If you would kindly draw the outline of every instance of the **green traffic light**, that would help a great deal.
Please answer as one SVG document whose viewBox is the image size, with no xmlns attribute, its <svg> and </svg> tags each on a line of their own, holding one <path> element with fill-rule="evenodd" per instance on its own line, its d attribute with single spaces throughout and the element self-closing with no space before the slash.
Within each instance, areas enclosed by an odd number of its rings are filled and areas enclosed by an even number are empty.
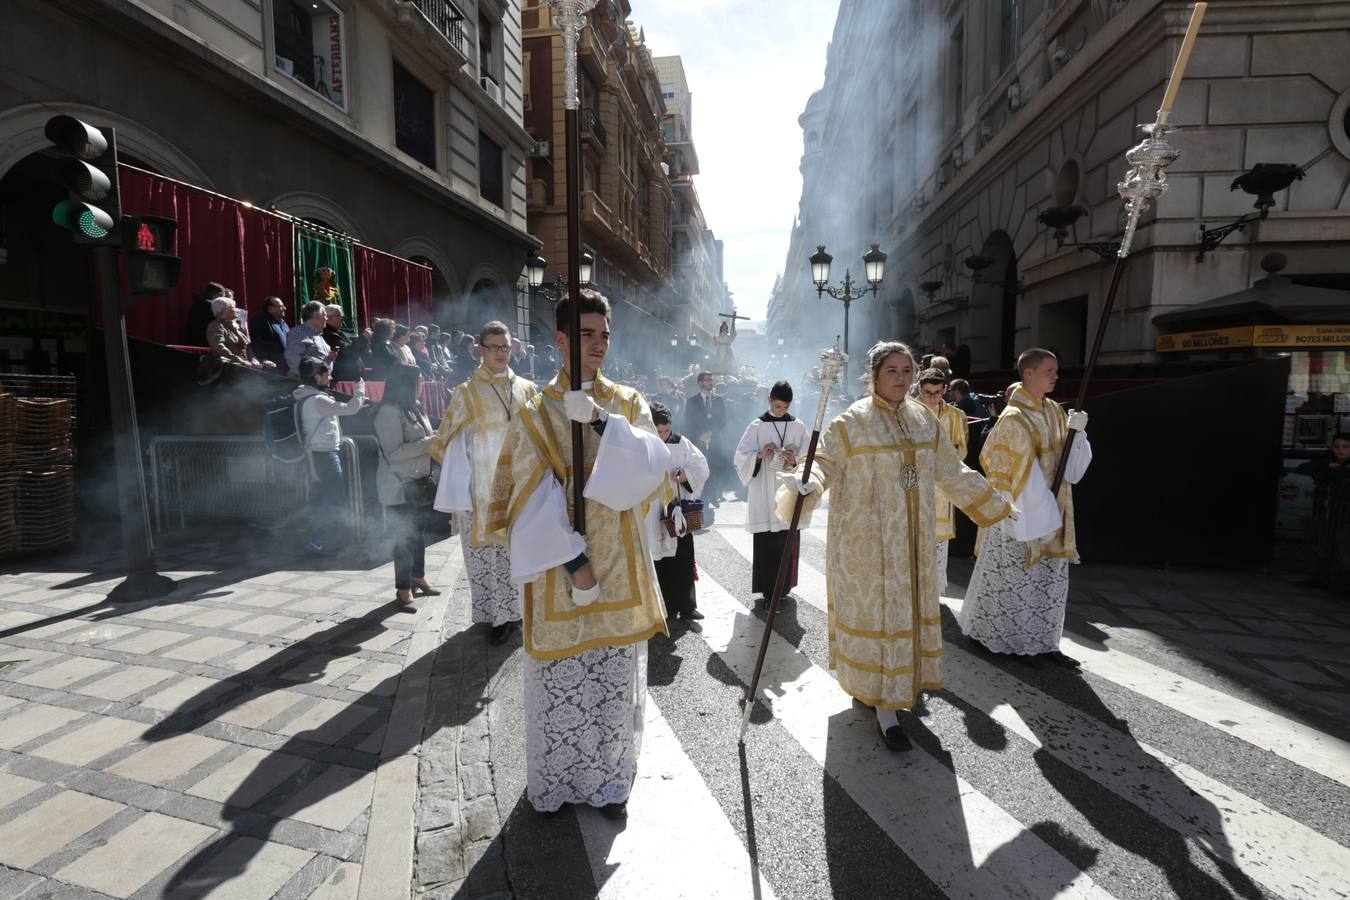
<svg viewBox="0 0 1350 900">
<path fill-rule="evenodd" d="M 66 200 L 58 204 L 53 211 L 52 218 L 55 223 L 64 228 L 90 239 L 101 240 L 109 237 L 114 225 L 112 218 L 103 210 L 93 205 L 73 200 Z"/>
</svg>

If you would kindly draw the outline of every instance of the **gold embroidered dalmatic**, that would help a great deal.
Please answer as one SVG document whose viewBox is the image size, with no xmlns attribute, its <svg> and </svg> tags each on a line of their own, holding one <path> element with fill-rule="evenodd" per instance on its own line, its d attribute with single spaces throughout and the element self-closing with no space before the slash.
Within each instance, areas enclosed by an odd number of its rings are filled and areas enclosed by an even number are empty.
<svg viewBox="0 0 1350 900">
<path fill-rule="evenodd" d="M 987 526 L 1007 516 L 1008 505 L 979 474 L 964 465 L 950 442 L 941 436 L 936 418 L 918 400 L 906 399 L 896 408 L 874 395 L 856 402 L 833 421 L 822 438 L 811 477 L 832 492 L 827 537 L 827 575 L 830 663 L 843 690 L 864 703 L 889 709 L 910 709 L 921 690 L 942 688 L 942 642 L 936 548 L 936 487 L 978 523 Z M 780 491 L 779 516 L 789 520 L 795 495 Z M 902 469 L 913 466 L 916 479 L 911 490 L 905 490 Z M 806 498 L 813 506 L 819 493 Z"/>
<path fill-rule="evenodd" d="M 1016 503 L 1029 477 L 1031 464 L 1039 464 L 1048 486 L 1053 479 L 1067 431 L 1067 416 L 1060 404 L 1050 399 L 1038 400 L 1019 384 L 985 442 L 980 455 L 980 461 L 990 484 L 997 489 L 1008 493 Z M 1026 568 L 1031 570 L 1042 557 L 1066 558 L 1075 563 L 1080 560 L 1076 549 L 1071 484 L 1065 479 L 1056 497 L 1063 524 L 1058 531 L 1027 543 L 1028 549 Z M 977 539 L 976 552 L 983 543 L 983 526 Z"/>
<path fill-rule="evenodd" d="M 543 577 L 524 585 L 524 648 L 537 659 L 552 660 L 572 656 L 592 647 L 624 645 L 643 641 L 658 633 L 667 633 L 665 611 L 657 582 L 644 521 L 648 506 L 669 489 L 667 482 L 634 509 L 617 511 L 594 501 L 586 500 L 586 549 L 601 588 L 601 597 L 593 604 L 578 607 L 571 602 L 570 579 L 562 566 L 548 570 Z M 563 407 L 563 395 L 569 388 L 565 369 L 547 387 L 528 402 L 507 431 L 498 461 L 489 507 L 490 531 L 504 542 L 530 496 L 545 478 L 556 478 L 567 497 L 568 521 L 575 521 L 572 482 L 572 424 Z M 639 392 L 598 376 L 587 393 L 612 416 L 619 415 L 640 430 L 657 434 L 647 404 Z M 582 429 L 588 478 L 601 438 L 589 425 Z"/>
<path fill-rule="evenodd" d="M 491 494 L 498 456 L 511 419 L 539 392 L 535 386 L 509 369 L 500 375 L 495 375 L 484 365 L 480 365 L 471 378 L 455 389 L 429 451 L 430 457 L 443 464 L 445 450 L 465 429 L 469 429 L 473 513 L 472 546 L 480 547 L 503 542 L 489 536 L 487 507 Z"/>
<path fill-rule="evenodd" d="M 936 416 L 942 433 L 952 444 L 957 453 L 958 458 L 964 462 L 968 449 L 968 420 L 966 414 L 956 407 L 942 401 L 937 411 L 928 410 Z M 955 536 L 953 505 L 939 487 L 935 492 L 937 504 L 936 518 L 937 540 L 942 541 L 952 540 Z"/>
</svg>

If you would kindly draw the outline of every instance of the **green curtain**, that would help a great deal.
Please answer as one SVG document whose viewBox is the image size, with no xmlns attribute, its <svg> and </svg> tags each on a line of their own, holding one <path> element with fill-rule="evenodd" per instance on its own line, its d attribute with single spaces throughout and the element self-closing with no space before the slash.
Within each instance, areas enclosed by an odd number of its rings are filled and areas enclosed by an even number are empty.
<svg viewBox="0 0 1350 900">
<path fill-rule="evenodd" d="M 344 310 L 344 332 L 354 336 L 358 333 L 363 323 L 358 322 L 357 284 L 354 275 L 352 241 L 327 232 L 314 230 L 296 221 L 293 244 L 295 259 L 296 295 L 296 311 L 311 299 L 326 299 L 313 294 L 318 281 L 318 269 L 328 266 L 334 273 L 332 283 L 338 292 L 336 301 L 329 299 L 324 302 L 337 302 Z"/>
</svg>

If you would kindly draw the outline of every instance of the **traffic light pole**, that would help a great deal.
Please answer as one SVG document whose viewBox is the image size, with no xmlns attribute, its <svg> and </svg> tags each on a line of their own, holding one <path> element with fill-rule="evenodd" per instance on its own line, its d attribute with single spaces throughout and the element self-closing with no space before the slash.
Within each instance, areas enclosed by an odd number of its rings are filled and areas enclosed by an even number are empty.
<svg viewBox="0 0 1350 900">
<path fill-rule="evenodd" d="M 128 570 L 128 577 L 109 593 L 108 600 L 128 602 L 163 596 L 174 589 L 174 581 L 157 573 L 147 507 L 145 482 L 126 337 L 124 306 L 119 279 L 118 250 L 114 245 L 93 247 L 103 313 L 104 349 L 118 488 L 122 537 Z"/>
</svg>

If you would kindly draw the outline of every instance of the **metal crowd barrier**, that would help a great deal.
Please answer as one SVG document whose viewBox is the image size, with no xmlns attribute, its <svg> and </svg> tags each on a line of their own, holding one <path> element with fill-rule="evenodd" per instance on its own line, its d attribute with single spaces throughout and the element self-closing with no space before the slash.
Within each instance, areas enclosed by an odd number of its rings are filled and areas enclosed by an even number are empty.
<svg viewBox="0 0 1350 900">
<path fill-rule="evenodd" d="M 155 531 L 164 531 L 166 522 L 176 521 L 180 529 L 189 523 L 235 521 L 275 528 L 307 510 L 312 480 L 308 462 L 284 463 L 272 457 L 261 435 L 219 435 L 215 436 L 161 436 L 152 439 L 149 446 L 152 502 Z M 340 449 L 353 539 L 360 540 L 366 533 L 366 496 L 361 461 L 375 458 L 375 438 L 364 436 L 344 437 Z"/>
</svg>

